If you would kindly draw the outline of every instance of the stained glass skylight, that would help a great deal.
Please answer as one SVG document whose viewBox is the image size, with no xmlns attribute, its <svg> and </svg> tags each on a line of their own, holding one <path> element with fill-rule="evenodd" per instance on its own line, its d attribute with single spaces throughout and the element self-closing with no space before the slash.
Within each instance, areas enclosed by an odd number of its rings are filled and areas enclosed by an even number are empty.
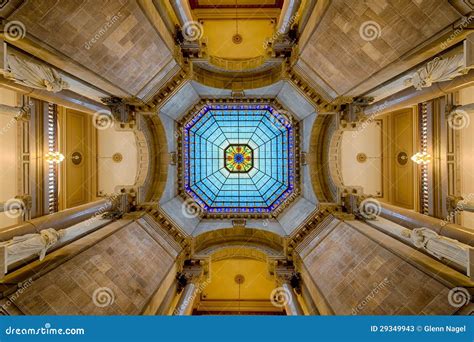
<svg viewBox="0 0 474 342">
<path fill-rule="evenodd" d="M 184 192 L 198 203 L 206 213 L 271 213 L 290 197 L 295 191 L 296 186 L 295 167 L 295 130 L 290 119 L 269 105 L 206 105 L 183 123 L 182 150 Z"/>
</svg>

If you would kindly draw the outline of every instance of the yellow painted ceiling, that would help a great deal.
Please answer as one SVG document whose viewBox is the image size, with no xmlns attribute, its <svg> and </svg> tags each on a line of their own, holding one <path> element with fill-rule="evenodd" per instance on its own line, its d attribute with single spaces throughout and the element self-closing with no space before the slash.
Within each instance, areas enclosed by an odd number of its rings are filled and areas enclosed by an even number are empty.
<svg viewBox="0 0 474 342">
<path fill-rule="evenodd" d="M 245 59 L 259 56 L 265 53 L 264 43 L 266 38 L 272 37 L 275 27 L 274 21 L 270 19 L 240 19 L 238 22 L 238 32 L 242 37 L 242 43 L 236 44 L 232 41 L 232 37 L 237 33 L 236 20 L 203 20 L 204 36 L 206 42 L 209 55 L 232 59 Z"/>
<path fill-rule="evenodd" d="M 235 300 L 239 299 L 239 286 L 235 281 L 235 276 L 239 274 L 243 275 L 245 280 L 240 289 L 240 298 L 243 300 L 270 300 L 270 294 L 275 287 L 275 280 L 269 275 L 267 264 L 263 262 L 249 259 L 230 259 L 211 263 L 211 280 L 204 290 L 203 293 L 207 300 Z"/>
</svg>

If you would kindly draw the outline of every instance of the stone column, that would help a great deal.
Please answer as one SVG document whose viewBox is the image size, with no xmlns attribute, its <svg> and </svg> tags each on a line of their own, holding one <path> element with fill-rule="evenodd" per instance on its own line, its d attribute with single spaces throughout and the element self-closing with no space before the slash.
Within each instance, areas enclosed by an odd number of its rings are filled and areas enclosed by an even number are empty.
<svg viewBox="0 0 474 342">
<path fill-rule="evenodd" d="M 175 310 L 174 315 L 182 316 L 183 315 L 191 315 L 195 297 L 196 295 L 196 289 L 197 287 L 194 281 L 189 281 L 185 286 L 183 290 L 182 294 L 178 303 Z"/>
<path fill-rule="evenodd" d="M 296 271 L 291 267 L 276 267 L 275 270 L 278 286 L 279 284 L 279 290 L 274 295 L 282 298 L 272 298 L 272 300 L 277 302 L 283 305 L 288 316 L 304 315 L 303 311 L 296 295 L 293 288 L 292 283 L 294 283 L 294 280 L 298 279 Z"/>
<path fill-rule="evenodd" d="M 465 199 L 461 197 L 448 196 L 447 201 L 448 208 L 451 213 L 455 213 L 459 211 L 474 212 L 474 201 L 472 201 L 472 196 Z"/>
<path fill-rule="evenodd" d="M 292 25 L 297 22 L 297 18 L 295 16 L 301 4 L 301 0 L 288 0 L 284 2 L 282 10 L 278 21 L 277 28 L 276 32 L 279 34 L 284 35 L 288 34 Z"/>
<path fill-rule="evenodd" d="M 180 316 L 187 315 L 191 315 L 193 308 L 195 300 L 198 294 L 199 284 L 201 280 L 203 273 L 203 269 L 198 261 L 195 265 L 187 266 L 186 265 L 182 272 L 178 278 L 184 283 L 184 287 L 182 290 L 181 296 L 177 304 L 173 314 Z"/>
<path fill-rule="evenodd" d="M 474 103 L 469 103 L 471 104 L 468 104 L 460 106 L 455 106 L 450 112 L 450 114 L 454 114 L 462 112 L 464 112 L 468 114 L 474 114 Z"/>
<path fill-rule="evenodd" d="M 66 209 L 62 211 L 28 220 L 22 223 L 3 228 L 0 233 L 0 242 L 8 241 L 16 236 L 38 233 L 44 229 L 52 228 L 56 230 L 64 229 L 91 218 L 100 216 L 106 212 L 117 210 L 122 202 L 121 199 L 124 195 L 118 195 L 82 205 L 72 208 Z M 20 199 L 25 202 L 25 198 L 21 197 Z"/>
</svg>

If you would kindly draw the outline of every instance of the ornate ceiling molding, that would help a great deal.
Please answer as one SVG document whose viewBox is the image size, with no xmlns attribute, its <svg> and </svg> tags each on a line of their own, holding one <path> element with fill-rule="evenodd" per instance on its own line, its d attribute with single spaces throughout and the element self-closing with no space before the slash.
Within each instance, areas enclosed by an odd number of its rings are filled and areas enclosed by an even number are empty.
<svg viewBox="0 0 474 342">
<path fill-rule="evenodd" d="M 197 65 L 193 65 L 192 79 L 204 85 L 216 88 L 238 90 L 253 89 L 268 86 L 278 82 L 281 78 L 281 65 L 277 64 L 276 66 L 268 70 L 250 73 L 237 72 L 218 72 L 207 70 Z"/>
<path fill-rule="evenodd" d="M 144 211 L 149 214 L 153 218 L 160 228 L 167 232 L 184 250 L 189 251 L 191 250 L 191 240 L 188 234 L 184 231 L 170 218 L 169 218 L 167 214 L 162 211 L 156 203 L 152 202 L 153 203 L 145 203 L 137 206 L 137 211 Z"/>
<path fill-rule="evenodd" d="M 331 177 L 338 174 L 337 170 L 332 170 L 329 168 L 337 168 L 338 162 L 337 158 L 339 158 L 337 151 L 332 148 L 339 148 L 337 139 L 333 141 L 332 139 L 338 128 L 338 120 L 337 115 L 318 115 L 312 130 L 311 135 L 310 149 L 307 157 L 310 167 L 311 181 L 317 198 L 322 202 L 337 202 L 338 196 L 338 179 L 335 180 Z M 331 142 L 333 142 L 333 146 L 331 148 Z"/>
<path fill-rule="evenodd" d="M 317 235 L 323 230 L 325 226 L 324 222 L 326 222 L 328 218 L 332 216 L 341 210 L 339 206 L 332 204 L 326 204 L 324 205 L 320 205 L 320 208 L 317 210 L 305 220 L 303 224 L 292 233 L 288 240 L 287 251 L 288 255 L 293 255 L 294 251 L 300 249 L 302 245 L 305 241 L 312 241 L 316 235 Z"/>
<path fill-rule="evenodd" d="M 137 106 L 136 109 L 143 112 L 152 112 L 156 113 L 166 101 L 175 95 L 191 78 L 189 65 L 183 63 L 180 69 L 162 86 L 152 98 L 150 102 L 145 105 Z"/>
<path fill-rule="evenodd" d="M 343 106 L 353 101 L 353 97 L 339 97 L 330 102 L 326 100 L 307 82 L 301 77 L 297 71 L 293 68 L 288 60 L 283 67 L 282 78 L 287 79 L 295 88 L 299 90 L 302 95 L 317 109 L 319 114 L 326 114 L 328 113 L 333 114 L 338 112 L 342 110 Z"/>
<path fill-rule="evenodd" d="M 213 262 L 230 259 L 250 259 L 257 260 L 265 262 L 269 262 L 269 257 L 272 258 L 284 257 L 282 251 L 277 251 L 271 248 L 259 245 L 249 244 L 248 243 L 242 244 L 233 243 L 228 245 L 211 247 L 201 251 L 194 256 L 199 257 L 203 255 L 210 255 Z"/>
<path fill-rule="evenodd" d="M 278 253 L 284 253 L 286 244 L 285 238 L 275 233 L 269 231 L 251 228 L 227 228 L 210 231 L 200 234 L 193 239 L 193 243 L 192 252 L 195 254 L 201 254 L 202 252 L 214 250 L 219 247 L 223 247 L 241 245 L 247 245 L 271 251 Z"/>
</svg>

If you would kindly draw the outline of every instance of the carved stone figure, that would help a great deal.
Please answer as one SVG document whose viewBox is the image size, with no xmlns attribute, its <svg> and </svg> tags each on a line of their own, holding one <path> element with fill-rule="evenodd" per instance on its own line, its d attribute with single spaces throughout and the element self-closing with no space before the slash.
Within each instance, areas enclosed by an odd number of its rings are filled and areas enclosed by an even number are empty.
<svg viewBox="0 0 474 342">
<path fill-rule="evenodd" d="M 7 249 L 7 262 L 9 265 L 15 262 L 31 256 L 37 254 L 40 260 L 44 259 L 45 256 L 48 249 L 55 245 L 64 234 L 64 230 L 55 231 L 57 230 L 50 228 L 39 231 L 41 233 L 27 234 L 15 237 L 3 244 Z"/>
<path fill-rule="evenodd" d="M 430 87 L 433 83 L 451 80 L 468 72 L 470 68 L 466 68 L 463 55 L 459 54 L 454 56 L 442 59 L 436 58 L 428 63 L 423 67 L 419 69 L 408 79 L 403 83 L 407 86 L 414 86 L 418 91 L 426 87 Z"/>
<path fill-rule="evenodd" d="M 439 259 L 445 259 L 453 261 L 461 265 L 466 266 L 467 262 L 467 254 L 469 246 L 462 243 L 456 240 L 442 236 L 430 229 L 423 227 L 419 228 L 416 228 L 411 231 L 410 237 L 413 244 L 418 248 L 424 249 L 425 251 Z"/>
<path fill-rule="evenodd" d="M 63 80 L 59 73 L 54 69 L 45 65 L 40 64 L 17 55 L 12 54 L 8 54 L 7 61 L 6 72 L 5 77 L 11 79 L 15 82 L 32 88 L 47 90 L 55 93 L 65 89 L 69 88 L 69 84 Z"/>
</svg>

